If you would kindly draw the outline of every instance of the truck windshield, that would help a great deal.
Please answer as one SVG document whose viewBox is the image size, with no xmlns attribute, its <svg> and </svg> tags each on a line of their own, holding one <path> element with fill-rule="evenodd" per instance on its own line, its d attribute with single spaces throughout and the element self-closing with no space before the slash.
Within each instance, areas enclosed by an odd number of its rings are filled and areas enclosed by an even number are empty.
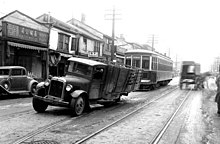
<svg viewBox="0 0 220 144">
<path fill-rule="evenodd" d="M 91 76 L 92 72 L 92 67 L 88 65 L 76 62 L 70 62 L 68 68 L 68 72 L 75 73 L 82 75 L 86 75 Z"/>
<path fill-rule="evenodd" d="M 0 69 L 0 75 L 9 75 L 9 69 Z"/>
</svg>

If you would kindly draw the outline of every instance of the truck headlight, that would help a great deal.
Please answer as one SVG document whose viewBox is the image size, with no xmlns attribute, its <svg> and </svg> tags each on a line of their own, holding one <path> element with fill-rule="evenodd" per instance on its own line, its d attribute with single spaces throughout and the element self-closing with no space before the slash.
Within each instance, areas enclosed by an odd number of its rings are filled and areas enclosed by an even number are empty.
<svg viewBox="0 0 220 144">
<path fill-rule="evenodd" d="M 50 82 L 50 80 L 46 80 L 44 84 L 45 86 L 49 86 Z"/>
<path fill-rule="evenodd" d="M 74 87 L 70 84 L 68 84 L 66 87 L 66 91 L 69 91 Z"/>
</svg>

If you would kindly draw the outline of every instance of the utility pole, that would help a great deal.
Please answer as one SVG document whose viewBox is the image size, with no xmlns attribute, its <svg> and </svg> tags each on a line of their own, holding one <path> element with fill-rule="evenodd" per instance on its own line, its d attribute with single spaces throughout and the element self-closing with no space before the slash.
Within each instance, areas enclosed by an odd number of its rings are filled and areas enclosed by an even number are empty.
<svg viewBox="0 0 220 144">
<path fill-rule="evenodd" d="M 112 38 L 111 53 L 111 61 L 115 60 L 114 59 L 115 47 L 114 46 L 115 32 L 115 20 L 120 20 L 115 18 L 116 15 L 120 15 L 121 14 L 116 14 L 115 11 L 116 11 L 114 5 L 112 11 L 111 9 L 112 13 L 113 14 L 105 14 L 108 15 L 112 16 L 112 18 L 108 19 L 105 20 L 112 20 Z"/>
<path fill-rule="evenodd" d="M 154 50 L 154 35 L 152 35 L 152 50 Z"/>
<path fill-rule="evenodd" d="M 114 59 L 114 54 L 115 50 L 114 45 L 115 31 L 115 7 L 113 7 L 113 13 L 112 17 L 113 15 L 112 24 L 112 42 L 111 55 L 111 61 L 115 60 Z"/>
<path fill-rule="evenodd" d="M 154 46 L 156 41 L 157 44 L 157 40 L 155 40 L 155 35 L 154 34 L 150 37 L 148 38 L 151 39 L 147 41 L 147 43 L 151 43 L 152 51 L 156 50 L 155 49 Z M 157 37 L 156 36 L 156 38 L 157 38 Z"/>
</svg>

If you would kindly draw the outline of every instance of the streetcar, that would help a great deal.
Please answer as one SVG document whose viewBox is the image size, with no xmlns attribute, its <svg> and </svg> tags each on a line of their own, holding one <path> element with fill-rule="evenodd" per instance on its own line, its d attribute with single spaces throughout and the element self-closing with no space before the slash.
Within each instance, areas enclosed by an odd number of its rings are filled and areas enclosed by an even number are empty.
<svg viewBox="0 0 220 144">
<path fill-rule="evenodd" d="M 173 62 L 170 57 L 169 57 L 158 52 L 144 49 L 132 49 L 134 50 L 130 50 L 126 51 L 125 56 L 125 65 L 128 66 L 140 69 L 142 69 L 142 75 L 140 83 L 139 90 L 152 90 L 157 88 L 161 86 L 165 86 L 172 80 L 173 76 Z"/>
<path fill-rule="evenodd" d="M 186 88 L 187 89 L 191 84 L 193 87 L 193 89 L 197 90 L 197 89 L 199 85 L 200 73 L 200 64 L 193 61 L 183 61 L 182 64 L 180 77 L 180 81 L 179 83 L 180 89 Z"/>
</svg>

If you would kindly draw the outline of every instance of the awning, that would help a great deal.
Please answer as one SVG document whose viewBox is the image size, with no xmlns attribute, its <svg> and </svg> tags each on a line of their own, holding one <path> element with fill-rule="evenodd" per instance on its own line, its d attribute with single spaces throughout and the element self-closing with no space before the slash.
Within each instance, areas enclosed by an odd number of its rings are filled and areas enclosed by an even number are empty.
<svg viewBox="0 0 220 144">
<path fill-rule="evenodd" d="M 23 44 L 12 42 L 8 42 L 7 41 L 8 45 L 16 47 L 28 49 L 37 50 L 47 51 L 47 48 L 40 47 L 34 46 Z"/>
<path fill-rule="evenodd" d="M 60 52 L 60 54 L 61 56 L 69 58 L 73 56 L 71 54 L 67 54 L 63 53 Z"/>
</svg>

